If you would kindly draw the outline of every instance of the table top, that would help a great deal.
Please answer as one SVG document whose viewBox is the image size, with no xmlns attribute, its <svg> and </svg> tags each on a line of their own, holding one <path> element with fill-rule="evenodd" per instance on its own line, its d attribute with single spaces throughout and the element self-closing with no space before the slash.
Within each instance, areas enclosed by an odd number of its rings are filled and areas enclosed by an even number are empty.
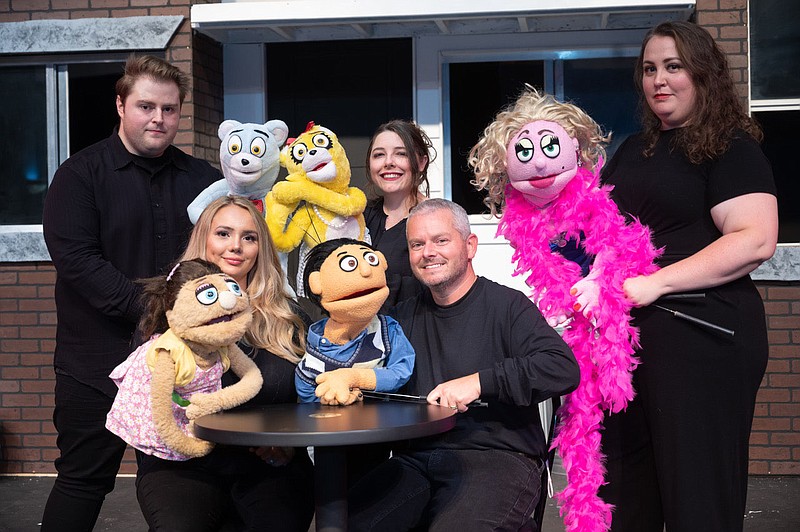
<svg viewBox="0 0 800 532">
<path fill-rule="evenodd" d="M 200 438 L 222 444 L 258 446 L 339 446 L 403 440 L 427 436 L 444 432 L 454 427 L 456 420 L 455 411 L 449 408 L 432 405 L 403 402 L 366 400 L 349 406 L 326 406 L 318 404 L 276 404 L 224 412 L 201 417 L 195 421 L 194 433 Z"/>
</svg>

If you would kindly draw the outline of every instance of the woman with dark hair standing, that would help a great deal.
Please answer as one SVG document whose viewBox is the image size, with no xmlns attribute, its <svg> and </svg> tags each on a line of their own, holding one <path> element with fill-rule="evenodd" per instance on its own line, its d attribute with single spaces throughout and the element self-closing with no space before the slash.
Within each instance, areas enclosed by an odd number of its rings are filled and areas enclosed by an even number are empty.
<svg viewBox="0 0 800 532">
<path fill-rule="evenodd" d="M 365 220 L 373 246 L 384 254 L 388 265 L 387 278 L 390 294 L 381 312 L 399 302 L 415 295 L 421 291 L 421 285 L 414 277 L 410 268 L 405 233 L 406 219 L 411 208 L 427 198 L 429 193 L 427 173 L 430 164 L 435 158 L 431 141 L 417 124 L 403 120 L 393 120 L 378 127 L 372 137 L 367 152 L 366 160 L 368 191 L 375 199 L 370 201 L 364 213 Z"/>
<path fill-rule="evenodd" d="M 656 273 L 627 279 L 624 284 L 625 296 L 635 304 L 634 319 L 641 332 L 640 365 L 633 374 L 637 396 L 625 412 L 606 418 L 602 446 L 608 457 L 608 483 L 600 492 L 606 501 L 616 506 L 611 529 L 641 532 L 669 530 L 742 531 L 747 489 L 748 445 L 756 395 L 766 367 L 768 350 L 764 306 L 748 274 L 775 252 L 778 227 L 776 191 L 769 163 L 760 149 L 761 130 L 743 110 L 723 53 L 706 30 L 690 22 L 671 22 L 658 25 L 645 36 L 634 75 L 641 99 L 643 131 L 625 140 L 603 172 L 603 181 L 614 186 L 612 196 L 622 211 L 650 226 L 656 246 L 665 248 Z M 677 318 L 651 304 L 655 302 L 734 331 L 733 336 Z"/>
</svg>

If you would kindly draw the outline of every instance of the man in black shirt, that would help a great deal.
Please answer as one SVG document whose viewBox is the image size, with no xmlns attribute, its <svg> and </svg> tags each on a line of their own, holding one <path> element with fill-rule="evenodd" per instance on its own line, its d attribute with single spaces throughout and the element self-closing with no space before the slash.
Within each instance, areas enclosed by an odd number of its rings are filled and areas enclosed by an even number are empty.
<svg viewBox="0 0 800 532">
<path fill-rule="evenodd" d="M 207 163 L 189 156 L 172 145 L 178 130 L 181 106 L 190 85 L 187 76 L 169 63 L 151 56 L 131 56 L 116 87 L 119 128 L 109 137 L 68 158 L 56 172 L 46 197 L 43 215 L 44 238 L 57 273 L 55 292 L 58 322 L 54 363 L 56 380 L 54 420 L 60 456 L 55 462 L 58 475 L 46 506 L 41 531 L 92 530 L 106 494 L 112 490 L 126 444 L 105 429 L 105 418 L 117 390 L 108 376 L 112 369 L 124 360 L 131 351 L 132 336 L 141 312 L 139 301 L 140 289 L 134 280 L 163 273 L 184 248 L 192 227 L 185 209 L 201 190 L 223 176 Z"/>
<path fill-rule="evenodd" d="M 538 402 L 573 391 L 579 382 L 579 368 L 570 350 L 524 294 L 476 275 L 471 264 L 477 248 L 477 237 L 470 232 L 467 214 L 461 207 L 447 200 L 433 199 L 421 203 L 410 212 L 406 228 L 412 272 L 428 288 L 420 295 L 402 303 L 388 312 L 399 321 L 417 353 L 414 373 L 402 392 L 427 397 L 429 403 L 459 410 L 456 428 L 441 435 L 412 441 L 355 485 L 350 494 L 350 528 L 355 531 L 369 530 L 390 531 L 417 528 L 434 531 L 518 530 L 528 523 L 541 495 L 541 480 L 547 449 L 537 406 Z M 485 407 L 469 407 L 478 398 L 489 404 Z"/>
</svg>

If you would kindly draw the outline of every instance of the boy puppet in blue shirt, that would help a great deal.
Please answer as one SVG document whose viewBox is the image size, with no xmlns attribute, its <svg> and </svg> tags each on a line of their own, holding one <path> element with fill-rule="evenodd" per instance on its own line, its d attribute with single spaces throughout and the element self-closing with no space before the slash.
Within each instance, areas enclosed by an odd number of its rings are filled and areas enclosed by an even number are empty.
<svg viewBox="0 0 800 532">
<path fill-rule="evenodd" d="M 399 325 L 392 317 L 376 314 L 389 295 L 385 274 L 387 267 L 385 257 L 366 243 L 350 239 L 342 238 L 324 242 L 314 247 L 308 255 L 304 273 L 304 285 L 306 296 L 324 309 L 330 316 L 311 325 L 307 336 L 306 353 L 298 365 L 295 374 L 295 384 L 301 402 L 318 402 L 331 405 L 347 405 L 361 399 L 360 389 L 387 392 L 396 391 L 409 380 L 414 364 L 414 351 Z"/>
</svg>

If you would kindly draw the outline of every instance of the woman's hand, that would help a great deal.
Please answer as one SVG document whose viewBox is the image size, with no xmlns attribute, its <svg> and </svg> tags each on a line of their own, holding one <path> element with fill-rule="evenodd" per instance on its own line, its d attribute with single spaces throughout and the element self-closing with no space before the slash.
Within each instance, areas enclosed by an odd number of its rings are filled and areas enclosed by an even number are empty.
<svg viewBox="0 0 800 532">
<path fill-rule="evenodd" d="M 263 446 L 249 449 L 271 466 L 276 467 L 286 466 L 292 459 L 296 450 L 291 447 L 266 447 Z"/>
</svg>

